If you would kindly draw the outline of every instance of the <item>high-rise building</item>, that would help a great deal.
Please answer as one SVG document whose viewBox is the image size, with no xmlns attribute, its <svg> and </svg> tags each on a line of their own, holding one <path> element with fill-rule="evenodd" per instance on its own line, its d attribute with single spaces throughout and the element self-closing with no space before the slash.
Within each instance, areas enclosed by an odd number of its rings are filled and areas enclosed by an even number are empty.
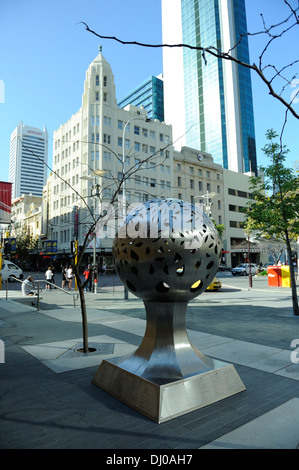
<svg viewBox="0 0 299 470">
<path fill-rule="evenodd" d="M 129 104 L 139 107 L 143 106 L 148 113 L 148 119 L 157 119 L 164 122 L 164 104 L 163 85 L 163 81 L 160 77 L 150 76 L 150 77 L 132 90 L 127 96 L 123 98 L 118 102 L 118 107 L 123 108 Z"/>
<path fill-rule="evenodd" d="M 31 194 L 34 196 L 42 196 L 47 174 L 47 169 L 46 165 L 48 157 L 48 133 L 46 129 L 41 130 L 37 128 L 24 125 L 22 120 L 11 135 L 10 146 L 9 180 L 12 184 L 12 200 L 16 199 L 24 194 Z"/>
<path fill-rule="evenodd" d="M 170 48 L 164 47 L 163 53 L 164 103 L 165 121 L 172 124 L 174 141 L 178 149 L 184 146 L 195 148 L 212 154 L 215 163 L 220 164 L 225 168 L 238 172 L 256 172 L 256 152 L 252 94 L 250 70 L 230 60 L 222 60 L 206 52 L 204 57 L 201 50 L 193 50 L 183 47 Z M 163 43 L 172 44 L 187 44 L 200 47 L 212 47 L 225 52 L 229 51 L 239 59 L 249 63 L 249 56 L 247 36 L 243 36 L 247 31 L 245 4 L 244 0 L 162 0 L 162 21 Z"/>
<path fill-rule="evenodd" d="M 104 57 L 101 50 L 87 69 L 81 108 L 55 131 L 53 137 L 53 171 L 47 180 L 47 186 L 44 190 L 43 209 L 44 224 L 43 231 L 48 240 L 57 240 L 59 252 L 70 250 L 70 242 L 75 235 L 81 245 L 92 221 L 91 212 L 97 216 L 106 209 L 116 193 L 118 202 L 125 196 L 128 206 L 165 195 L 171 196 L 173 181 L 173 163 L 172 132 L 171 126 L 157 120 L 149 120 L 147 109 L 129 104 L 123 108 L 118 107 L 116 97 L 113 72 L 110 65 Z M 112 217 L 105 227 L 99 227 L 96 233 L 96 248 L 107 252 L 111 251 L 114 219 Z M 117 190 L 123 177 L 125 173 L 125 181 L 118 194 Z M 99 175 L 97 169 L 105 174 Z M 78 226 L 73 222 L 78 219 Z M 93 248 L 88 245 L 88 251 Z"/>
</svg>

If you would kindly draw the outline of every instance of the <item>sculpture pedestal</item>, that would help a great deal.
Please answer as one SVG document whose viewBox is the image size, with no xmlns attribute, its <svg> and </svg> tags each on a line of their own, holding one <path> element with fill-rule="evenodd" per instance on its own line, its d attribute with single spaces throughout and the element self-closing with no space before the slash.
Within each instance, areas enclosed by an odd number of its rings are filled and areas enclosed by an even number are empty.
<svg viewBox="0 0 299 470">
<path fill-rule="evenodd" d="M 111 361 L 104 360 L 100 366 L 93 379 L 93 383 L 123 402 L 158 423 L 166 421 L 216 402 L 235 394 L 246 389 L 242 382 L 233 365 L 215 361 L 215 369 L 190 377 L 161 385 L 155 383 L 123 369 Z"/>
<path fill-rule="evenodd" d="M 154 302 L 144 301 L 147 315 L 147 325 L 143 341 L 137 350 L 131 355 L 111 360 L 104 360 L 99 367 L 93 379 L 93 383 L 120 400 L 158 423 L 168 420 L 208 405 L 245 390 L 244 386 L 233 365 L 209 358 L 204 355 L 191 345 L 185 326 L 185 317 L 187 302 Z"/>
</svg>

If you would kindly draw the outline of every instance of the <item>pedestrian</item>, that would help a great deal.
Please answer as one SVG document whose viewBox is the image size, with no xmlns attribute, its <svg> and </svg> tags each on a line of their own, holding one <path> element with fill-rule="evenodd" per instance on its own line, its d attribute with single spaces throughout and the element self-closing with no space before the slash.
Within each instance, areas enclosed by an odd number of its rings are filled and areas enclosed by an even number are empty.
<svg viewBox="0 0 299 470">
<path fill-rule="evenodd" d="M 92 289 L 92 270 L 90 265 L 89 264 L 83 273 L 84 279 L 85 277 L 85 283 L 84 281 L 83 287 L 85 290 L 86 292 L 88 289 L 89 293 Z"/>
<path fill-rule="evenodd" d="M 66 274 L 68 285 L 68 289 L 71 290 L 73 276 L 73 272 L 71 264 L 67 269 Z"/>
<path fill-rule="evenodd" d="M 51 284 L 50 286 L 49 282 L 51 283 L 52 282 L 53 274 L 53 273 L 50 267 L 49 266 L 46 272 L 45 271 L 46 282 L 47 280 L 46 285 L 46 290 L 50 290 L 51 288 Z"/>
<path fill-rule="evenodd" d="M 66 289 L 65 288 L 68 282 L 67 275 L 67 269 L 68 269 L 66 266 L 64 269 L 63 267 L 62 274 L 62 289 Z"/>
<path fill-rule="evenodd" d="M 25 296 L 31 296 L 35 295 L 33 291 L 30 289 L 35 288 L 35 286 L 33 280 L 33 276 L 28 276 L 28 278 L 22 282 L 22 295 Z"/>
<path fill-rule="evenodd" d="M 55 286 L 55 277 L 54 266 L 51 266 L 51 270 L 53 275 L 52 278 L 52 283 L 54 284 L 53 289 L 57 288 Z"/>
</svg>

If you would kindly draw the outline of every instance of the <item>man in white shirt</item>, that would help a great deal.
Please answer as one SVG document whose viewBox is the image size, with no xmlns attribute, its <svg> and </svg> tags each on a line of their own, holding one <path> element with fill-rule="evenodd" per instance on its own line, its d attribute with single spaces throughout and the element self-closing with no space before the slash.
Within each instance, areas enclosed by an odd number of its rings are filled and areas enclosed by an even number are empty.
<svg viewBox="0 0 299 470">
<path fill-rule="evenodd" d="M 53 273 L 49 266 L 46 272 L 45 271 L 45 276 L 47 281 L 50 282 L 52 281 Z M 51 285 L 47 283 L 46 284 L 46 290 L 50 290 L 51 289 Z"/>
<path fill-rule="evenodd" d="M 66 272 L 66 275 L 68 283 L 68 289 L 71 290 L 71 289 L 73 274 L 72 266 L 69 266 L 69 267 Z"/>
</svg>

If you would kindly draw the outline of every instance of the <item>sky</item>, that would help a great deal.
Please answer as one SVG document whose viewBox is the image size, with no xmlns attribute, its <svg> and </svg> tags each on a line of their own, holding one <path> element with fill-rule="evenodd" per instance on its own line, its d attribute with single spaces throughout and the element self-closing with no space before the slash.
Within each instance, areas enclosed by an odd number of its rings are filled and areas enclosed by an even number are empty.
<svg viewBox="0 0 299 470">
<path fill-rule="evenodd" d="M 52 164 L 53 132 L 80 109 L 86 70 L 98 53 L 100 43 L 104 57 L 111 65 L 114 75 L 117 101 L 121 99 L 132 89 L 151 75 L 159 75 L 163 70 L 161 49 L 122 45 L 112 40 L 100 39 L 87 31 L 81 21 L 100 34 L 110 36 L 116 36 L 124 40 L 158 44 L 162 42 L 161 9 L 160 0 L 66 0 L 0 0 L 0 157 L 1 165 L 0 180 L 8 182 L 10 135 L 21 120 L 26 125 L 47 129 L 49 134 L 49 166 Z M 268 94 L 267 88 L 256 75 L 252 75 L 258 166 L 268 164 L 261 149 L 266 145 L 265 132 L 271 128 L 280 133 L 285 117 L 285 108 Z M 285 17 L 287 11 L 282 0 L 246 0 L 248 32 L 260 31 L 263 27 L 260 14 L 263 14 L 267 25 L 275 24 Z M 297 58 L 299 26 L 290 32 L 285 40 L 277 39 L 265 55 L 265 65 L 274 64 L 281 67 Z M 285 164 L 292 168 L 299 159 L 298 139 L 299 121 L 289 115 L 284 135 L 284 143 L 290 151 Z M 250 51 L 251 61 L 257 61 L 265 42 L 259 34 L 250 38 Z M 299 88 L 299 75 L 293 80 L 294 87 L 287 86 L 283 95 L 291 100 L 291 94 Z M 293 107 L 299 112 L 299 98 Z M 299 73 L 299 64 L 291 74 Z"/>
</svg>

